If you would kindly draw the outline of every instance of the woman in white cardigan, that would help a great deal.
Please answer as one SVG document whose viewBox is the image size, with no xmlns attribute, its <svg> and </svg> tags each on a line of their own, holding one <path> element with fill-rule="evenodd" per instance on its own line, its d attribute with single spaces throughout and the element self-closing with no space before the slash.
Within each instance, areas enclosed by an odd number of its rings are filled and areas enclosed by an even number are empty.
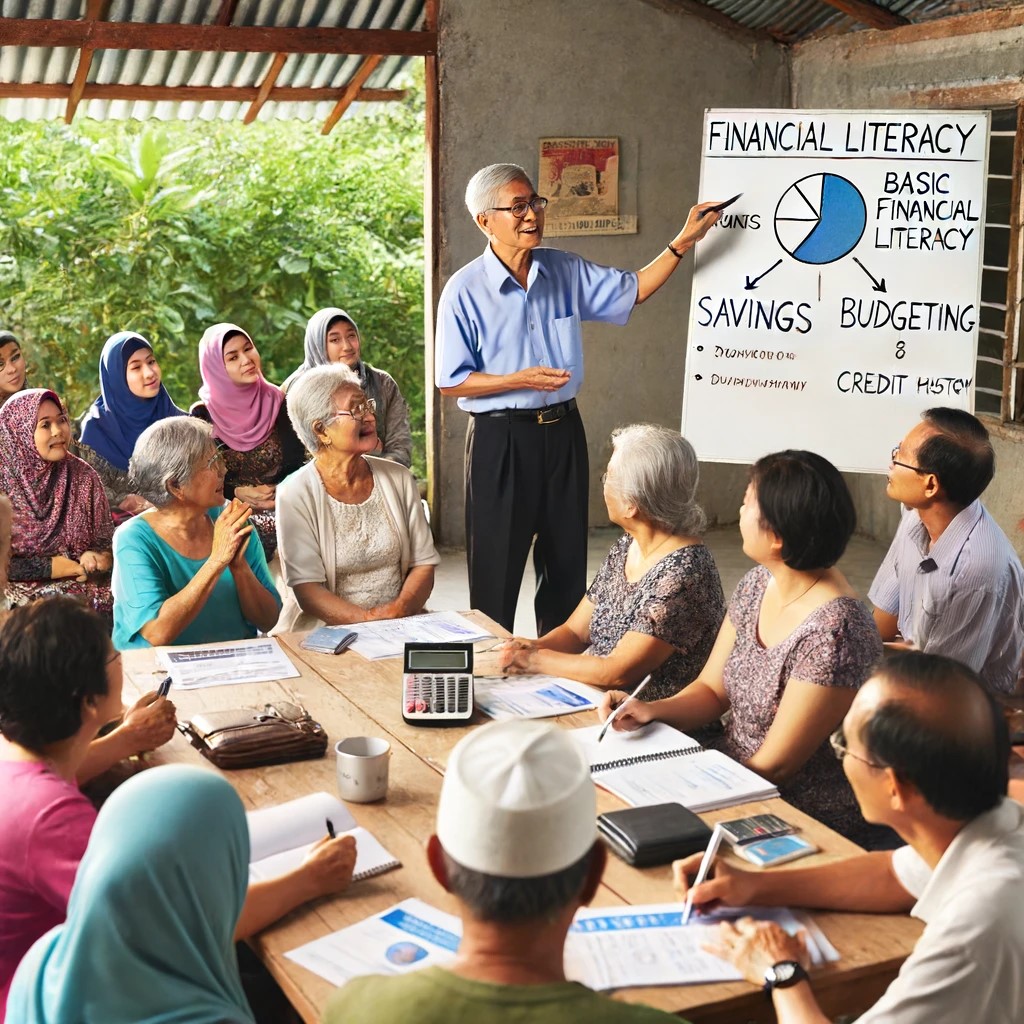
<svg viewBox="0 0 1024 1024">
<path fill-rule="evenodd" d="M 378 446 L 373 401 L 367 399 L 355 374 L 342 364 L 335 364 L 309 369 L 288 391 L 287 405 L 290 422 L 314 459 L 277 487 L 277 525 L 283 577 L 289 593 L 276 631 L 307 629 L 322 623 L 339 624 L 400 617 L 421 612 L 434 586 L 434 567 L 439 561 L 412 474 L 400 464 L 368 455 Z"/>
</svg>

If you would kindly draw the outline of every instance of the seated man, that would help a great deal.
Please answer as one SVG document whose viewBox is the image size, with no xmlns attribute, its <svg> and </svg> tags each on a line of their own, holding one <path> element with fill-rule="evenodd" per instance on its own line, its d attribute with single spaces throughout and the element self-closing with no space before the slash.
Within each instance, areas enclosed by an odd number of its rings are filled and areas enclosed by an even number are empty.
<svg viewBox="0 0 1024 1024">
<path fill-rule="evenodd" d="M 906 646 L 954 658 L 975 669 L 994 692 L 1010 693 L 1017 684 L 1024 641 L 1022 597 L 1024 570 L 1010 543 L 979 500 L 994 474 L 994 455 L 986 428 L 971 413 L 949 408 L 930 408 L 892 453 L 886 494 L 904 505 L 902 522 L 867 595 L 875 606 L 874 617 L 883 641 L 895 641 L 900 634 Z"/>
<path fill-rule="evenodd" d="M 1024 918 L 1019 897 L 1024 888 L 1024 806 L 1007 799 L 1008 734 L 1003 716 L 975 673 L 947 657 L 909 652 L 887 659 L 859 692 L 832 743 L 867 820 L 891 826 L 909 844 L 893 852 L 875 852 L 818 867 L 755 874 L 718 864 L 714 878 L 692 889 L 696 907 L 715 901 L 733 905 L 795 905 L 869 913 L 912 912 L 926 927 L 898 976 L 878 1002 L 858 1019 L 860 1024 L 936 1024 L 984 1020 L 985 1024 L 1017 1024 L 1024 1019 Z M 807 979 L 805 946 L 771 923 L 746 919 L 722 926 L 719 944 L 711 951 L 733 962 L 750 981 L 770 991 L 780 1024 L 826 1024 Z M 696 872 L 696 857 L 674 864 L 678 887 L 685 893 L 688 873 Z"/>
<path fill-rule="evenodd" d="M 481 726 L 460 741 L 449 760 L 439 803 L 436 834 L 430 838 L 426 853 L 435 878 L 457 899 L 464 935 L 451 969 L 429 968 L 398 977 L 365 977 L 352 980 L 331 999 L 323 1024 L 382 1024 L 407 1020 L 419 1024 L 501 1024 L 514 1021 L 656 1024 L 680 1019 L 650 1008 L 612 1001 L 564 978 L 562 945 L 576 910 L 593 898 L 605 865 L 605 849 L 596 839 L 596 799 L 588 767 L 572 741 L 559 729 L 539 722 L 510 721 Z"/>
</svg>

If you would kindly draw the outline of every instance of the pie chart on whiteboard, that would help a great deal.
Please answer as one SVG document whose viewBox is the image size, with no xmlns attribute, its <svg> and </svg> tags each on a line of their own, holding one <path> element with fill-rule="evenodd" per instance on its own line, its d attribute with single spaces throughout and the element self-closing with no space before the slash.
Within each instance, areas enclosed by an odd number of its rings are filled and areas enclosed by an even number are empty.
<svg viewBox="0 0 1024 1024">
<path fill-rule="evenodd" d="M 775 232 L 780 245 L 795 259 L 806 264 L 821 265 L 834 262 L 851 252 L 862 238 L 866 224 L 866 204 L 859 190 L 847 178 L 831 173 L 820 173 L 807 176 L 794 183 L 783 193 L 775 212 Z"/>
</svg>

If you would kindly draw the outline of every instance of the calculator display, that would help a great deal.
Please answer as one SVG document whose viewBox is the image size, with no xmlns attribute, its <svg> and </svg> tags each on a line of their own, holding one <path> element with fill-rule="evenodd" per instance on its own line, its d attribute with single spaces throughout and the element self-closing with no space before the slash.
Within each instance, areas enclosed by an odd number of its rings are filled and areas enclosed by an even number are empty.
<svg viewBox="0 0 1024 1024">
<path fill-rule="evenodd" d="M 465 671 L 468 667 L 467 654 L 465 650 L 413 650 L 407 651 L 406 658 L 409 671 Z"/>
</svg>

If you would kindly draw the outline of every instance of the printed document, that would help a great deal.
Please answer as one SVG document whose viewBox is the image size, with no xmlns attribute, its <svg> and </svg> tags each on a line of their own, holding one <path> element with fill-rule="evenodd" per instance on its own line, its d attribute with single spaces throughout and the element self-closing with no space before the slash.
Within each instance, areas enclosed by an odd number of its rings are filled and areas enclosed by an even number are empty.
<svg viewBox="0 0 1024 1024">
<path fill-rule="evenodd" d="M 506 678 L 475 678 L 474 683 L 474 701 L 478 709 L 493 719 L 525 718 L 530 719 L 552 717 L 596 708 L 602 696 L 601 691 L 582 683 L 562 678 L 542 675 L 523 675 Z"/>
<path fill-rule="evenodd" d="M 252 683 L 300 677 L 300 673 L 285 654 L 276 639 L 270 637 L 219 644 L 200 645 L 192 647 L 162 647 L 157 649 L 157 663 L 169 672 L 174 686 L 182 690 L 237 683 Z"/>
<path fill-rule="evenodd" d="M 401 618 L 352 624 L 350 628 L 356 631 L 357 636 L 350 649 L 371 660 L 403 656 L 405 643 L 410 642 L 474 642 L 489 638 L 492 634 L 476 625 L 461 614 L 451 611 L 429 613 Z"/>
</svg>

